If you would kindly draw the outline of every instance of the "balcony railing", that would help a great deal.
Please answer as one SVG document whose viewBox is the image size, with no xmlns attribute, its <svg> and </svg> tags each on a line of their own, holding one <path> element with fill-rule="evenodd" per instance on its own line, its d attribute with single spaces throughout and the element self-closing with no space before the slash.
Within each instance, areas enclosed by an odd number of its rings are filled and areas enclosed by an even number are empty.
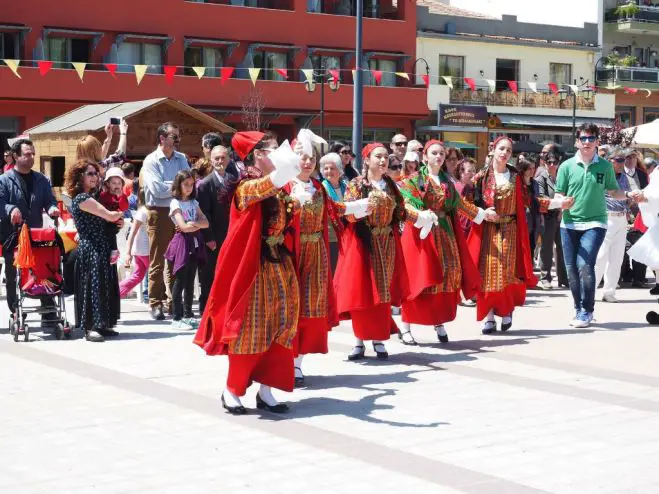
<svg viewBox="0 0 659 494">
<path fill-rule="evenodd" d="M 489 88 L 478 88 L 474 91 L 467 89 L 454 88 L 450 92 L 450 103 L 493 106 L 528 107 L 563 109 L 572 109 L 573 103 L 572 95 L 565 91 L 559 91 L 558 95 L 550 91 L 544 91 L 540 90 L 536 93 L 530 90 L 520 89 L 517 95 L 511 91 L 498 91 L 490 94 Z M 577 109 L 584 110 L 595 110 L 595 99 L 591 96 L 577 95 Z"/>
<path fill-rule="evenodd" d="M 621 15 L 613 10 L 605 13 L 605 21 L 608 22 L 631 21 L 655 23 L 659 23 L 659 8 L 643 6 L 639 6 L 639 11 L 629 15 Z"/>
<path fill-rule="evenodd" d="M 312 13 L 321 13 L 339 15 L 356 16 L 356 0 L 307 0 L 307 12 Z M 364 0 L 363 11 L 364 17 L 371 18 L 394 19 L 398 19 L 399 12 L 396 6 L 388 5 L 378 0 Z"/>
<path fill-rule="evenodd" d="M 236 6 L 243 7 L 249 7 L 282 10 L 294 10 L 294 4 L 293 0 L 184 0 L 193 3 L 198 3 L 215 4 Z"/>
<path fill-rule="evenodd" d="M 639 67 L 627 68 L 629 67 L 604 67 L 596 71 L 596 80 L 599 82 L 613 82 L 617 81 L 624 82 L 654 83 L 655 84 L 659 83 L 659 68 Z"/>
</svg>

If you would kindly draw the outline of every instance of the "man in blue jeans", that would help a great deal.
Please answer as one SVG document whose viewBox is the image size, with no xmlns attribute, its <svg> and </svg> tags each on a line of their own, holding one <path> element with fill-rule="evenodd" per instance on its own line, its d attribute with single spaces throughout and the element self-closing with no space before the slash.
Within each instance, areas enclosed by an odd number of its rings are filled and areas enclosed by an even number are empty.
<svg viewBox="0 0 659 494">
<path fill-rule="evenodd" d="M 577 328 L 587 328 L 593 320 L 596 287 L 595 276 L 595 265 L 598 253 L 606 234 L 608 217 L 605 198 L 606 191 L 615 199 L 634 198 L 636 194 L 620 190 L 616 179 L 613 164 L 598 156 L 597 150 L 600 129 L 594 124 L 584 124 L 578 128 L 576 146 L 578 150 L 575 156 L 561 164 L 558 173 L 555 190 L 556 196 L 562 198 L 564 211 L 561 226 L 561 236 L 564 259 L 574 303 L 576 314 L 570 325 Z"/>
</svg>

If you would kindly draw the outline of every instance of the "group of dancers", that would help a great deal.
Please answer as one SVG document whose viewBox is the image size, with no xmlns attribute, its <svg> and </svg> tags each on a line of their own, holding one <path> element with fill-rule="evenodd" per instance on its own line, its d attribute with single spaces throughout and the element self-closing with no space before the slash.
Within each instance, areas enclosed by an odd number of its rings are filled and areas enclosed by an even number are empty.
<svg viewBox="0 0 659 494">
<path fill-rule="evenodd" d="M 305 128 L 292 143 L 285 142 L 279 146 L 259 132 L 240 132 L 234 135 L 231 146 L 244 163 L 244 173 L 233 194 L 228 235 L 220 252 L 214 282 L 194 341 L 209 355 L 228 355 L 229 365 L 227 383 L 221 398 L 223 407 L 233 415 L 248 413 L 240 399 L 253 382 L 261 384 L 256 397 L 257 408 L 276 413 L 288 412 L 288 406 L 274 399 L 272 387 L 289 392 L 304 381 L 301 358 L 307 354 L 328 352 L 328 333 L 343 320 L 351 320 L 356 343 L 347 358 L 352 361 L 364 358 L 368 341 L 379 360 L 388 358 L 385 341 L 398 332 L 404 344 L 415 344 L 410 324 L 433 326 L 440 342 L 449 342 L 445 324 L 453 321 L 462 296 L 476 299 L 478 321 L 484 319 L 483 334 L 509 330 L 513 324 L 513 309 L 524 304 L 527 288 L 535 286 L 527 228 L 522 177 L 509 163 L 513 141 L 502 136 L 493 143 L 493 162 L 474 178 L 475 203 L 463 201 L 448 174 L 441 169 L 447 152 L 443 142 L 431 139 L 423 149 L 423 165 L 420 170 L 396 183 L 387 173 L 389 154 L 383 143 L 370 143 L 362 149 L 363 173 L 349 182 L 342 202 L 335 202 L 313 175 L 324 141 Z M 334 275 L 330 266 L 329 229 L 335 230 L 341 248 Z M 403 327 L 400 331 L 390 315 L 392 306 L 401 307 Z M 468 237 L 458 217 L 472 221 Z M 494 316 L 502 318 L 499 327 Z"/>
</svg>

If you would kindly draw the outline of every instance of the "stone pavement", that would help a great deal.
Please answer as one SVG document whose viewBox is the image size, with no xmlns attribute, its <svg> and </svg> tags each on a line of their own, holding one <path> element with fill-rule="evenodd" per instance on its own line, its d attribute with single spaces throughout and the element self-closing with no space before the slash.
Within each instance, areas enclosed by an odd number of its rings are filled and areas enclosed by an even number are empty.
<svg viewBox="0 0 659 494">
<path fill-rule="evenodd" d="M 472 308 L 459 308 L 458 321 L 447 327 L 453 343 L 440 348 L 430 328 L 413 328 L 421 346 L 410 348 L 391 340 L 389 362 L 377 362 L 370 347 L 367 361 L 352 364 L 345 359 L 352 343 L 349 325 L 344 323 L 331 334 L 329 355 L 308 357 L 304 364 L 309 386 L 288 395 L 279 391 L 276 396 L 291 403 L 292 413 L 283 417 L 254 412 L 237 418 L 223 412 L 218 398 L 226 375 L 226 358 L 208 358 L 191 342 L 192 334 L 172 332 L 167 324 L 152 322 L 144 305 L 126 301 L 120 338 L 98 345 L 81 340 L 57 341 L 49 334 L 33 332 L 29 343 L 14 343 L 5 330 L 0 333 L 0 409 L 4 420 L 0 432 L 0 492 L 5 493 L 301 493 L 547 493 L 659 493 L 659 366 L 657 362 L 659 328 L 645 325 L 645 312 L 659 307 L 646 290 L 619 290 L 620 304 L 596 304 L 597 324 L 588 329 L 567 329 L 572 313 L 568 291 L 530 291 L 527 306 L 516 312 L 513 330 L 506 334 L 482 337 Z M 253 409 L 256 387 L 251 387 L 244 403 Z M 5 301 L 1 301 L 0 320 L 6 321 Z"/>
</svg>

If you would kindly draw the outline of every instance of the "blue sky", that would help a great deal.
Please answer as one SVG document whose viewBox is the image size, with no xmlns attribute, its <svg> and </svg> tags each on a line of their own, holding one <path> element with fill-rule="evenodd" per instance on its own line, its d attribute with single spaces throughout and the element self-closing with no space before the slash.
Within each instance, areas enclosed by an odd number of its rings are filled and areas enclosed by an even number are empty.
<svg viewBox="0 0 659 494">
<path fill-rule="evenodd" d="M 584 22 L 597 22 L 598 11 L 597 6 L 599 0 L 554 0 L 547 2 L 540 0 L 450 0 L 450 5 L 499 17 L 503 14 L 517 15 L 520 21 L 537 23 L 572 26 L 582 26 Z"/>
</svg>

